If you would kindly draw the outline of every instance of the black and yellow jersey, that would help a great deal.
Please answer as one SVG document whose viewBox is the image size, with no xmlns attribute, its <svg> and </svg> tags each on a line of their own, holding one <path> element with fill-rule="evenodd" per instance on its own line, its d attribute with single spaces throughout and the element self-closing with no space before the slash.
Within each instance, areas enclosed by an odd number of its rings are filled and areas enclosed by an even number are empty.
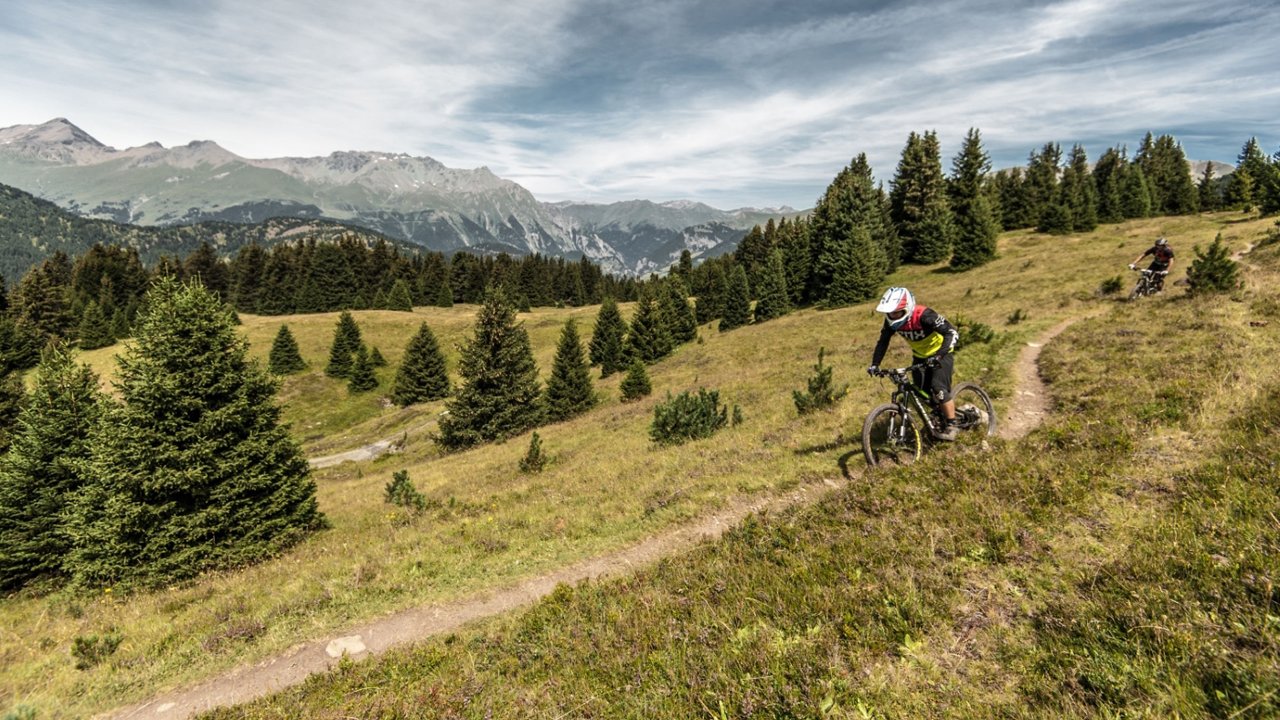
<svg viewBox="0 0 1280 720">
<path fill-rule="evenodd" d="M 902 336 L 910 345 L 915 358 L 922 359 L 954 351 L 958 343 L 959 331 L 943 317 L 929 308 L 917 305 L 906 321 L 895 330 L 886 319 L 873 355 L 872 364 L 878 366 L 887 351 L 890 340 L 895 333 Z"/>
</svg>

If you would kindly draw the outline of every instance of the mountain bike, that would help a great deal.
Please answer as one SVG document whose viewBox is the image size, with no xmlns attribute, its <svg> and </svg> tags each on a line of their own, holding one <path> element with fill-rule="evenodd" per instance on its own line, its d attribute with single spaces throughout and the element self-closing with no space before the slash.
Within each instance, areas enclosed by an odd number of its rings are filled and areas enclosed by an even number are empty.
<svg viewBox="0 0 1280 720">
<path fill-rule="evenodd" d="M 1140 271 L 1141 275 L 1137 285 L 1131 293 L 1128 299 L 1132 301 L 1144 296 L 1153 295 L 1162 289 L 1162 281 L 1169 271 L 1155 271 L 1148 268 Z"/>
<path fill-rule="evenodd" d="M 927 439 L 931 443 L 946 425 L 941 409 L 932 399 L 928 392 L 914 383 L 910 372 L 927 367 L 923 362 L 909 367 L 877 371 L 876 376 L 888 378 L 895 386 L 890 402 L 876 407 L 866 417 L 862 430 L 862 445 L 868 465 L 878 467 L 910 464 L 921 456 Z M 989 394 L 974 382 L 964 382 L 953 388 L 952 397 L 956 404 L 957 437 L 953 444 L 964 446 L 977 446 L 996 433 L 997 419 Z"/>
</svg>

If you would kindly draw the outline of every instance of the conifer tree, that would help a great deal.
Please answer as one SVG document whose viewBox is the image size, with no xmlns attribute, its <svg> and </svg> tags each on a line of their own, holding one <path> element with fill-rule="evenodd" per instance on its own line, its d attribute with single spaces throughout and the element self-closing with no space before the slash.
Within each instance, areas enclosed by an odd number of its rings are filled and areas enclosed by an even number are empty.
<svg viewBox="0 0 1280 720">
<path fill-rule="evenodd" d="M 412 312 L 413 308 L 413 304 L 412 299 L 407 281 L 402 278 L 396 280 L 386 298 L 385 305 L 385 309 L 397 311 Z"/>
<path fill-rule="evenodd" d="M 1108 148 L 1099 159 L 1091 172 L 1098 199 L 1097 216 L 1100 223 L 1114 223 L 1122 221 L 1125 217 L 1122 201 L 1121 184 L 1127 162 L 1122 148 Z"/>
<path fill-rule="evenodd" d="M 652 390 L 651 384 L 644 363 L 637 358 L 632 360 L 620 385 L 621 397 L 624 402 L 634 401 L 649 395 Z"/>
<path fill-rule="evenodd" d="M 365 345 L 361 344 L 357 350 L 353 360 L 348 381 L 348 391 L 352 394 L 371 391 L 378 386 L 378 382 L 369 353 Z"/>
<path fill-rule="evenodd" d="M 870 166 L 864 154 L 859 154 L 830 184 L 812 213 L 810 238 L 811 266 L 805 296 L 808 302 L 840 305 L 870 297 L 894 263 L 887 255 L 891 252 L 898 252 L 898 240 L 888 219 L 887 201 L 882 191 L 873 186 Z M 831 296 L 832 288 L 845 288 L 839 301 Z M 856 277 L 838 277 L 853 272 Z"/>
<path fill-rule="evenodd" d="M 925 264 L 935 263 L 950 257 L 954 230 L 951 224 L 944 177 L 941 166 L 940 147 L 936 132 L 928 131 L 922 135 L 910 134 L 891 187 L 890 197 L 893 221 L 902 245 L 902 259 L 907 262 Z"/>
<path fill-rule="evenodd" d="M 1198 199 L 1190 172 L 1190 168 L 1182 148 L 1171 135 L 1162 135 L 1154 139 L 1148 132 L 1134 161 L 1142 169 L 1150 191 L 1152 212 L 1162 215 L 1177 215 L 1197 212 Z"/>
<path fill-rule="evenodd" d="M 761 271 L 766 264 L 772 248 L 767 240 L 761 227 L 757 224 L 748 232 L 740 242 L 734 254 L 736 262 L 744 267 L 747 274 L 749 283 L 753 291 Z"/>
<path fill-rule="evenodd" d="M 110 333 L 112 337 L 117 340 L 129 337 L 130 333 L 130 324 L 128 314 L 126 308 L 116 308 L 112 316 L 110 324 Z"/>
<path fill-rule="evenodd" d="M 287 375 L 301 371 L 307 367 L 301 356 L 299 348 L 293 335 L 287 325 L 282 325 L 275 336 L 268 358 L 268 370 L 277 375 Z"/>
<path fill-rule="evenodd" d="M 124 583 L 150 586 L 192 577 L 206 570 L 241 565 L 274 555 L 323 523 L 305 456 L 279 421 L 280 411 L 274 400 L 275 383 L 256 363 L 249 362 L 247 342 L 237 332 L 228 309 L 202 286 L 165 279 L 152 286 L 132 343 L 120 360 L 117 386 L 123 402 L 109 407 L 93 439 L 89 481 L 75 501 L 70 526 L 74 546 L 67 563 L 77 582 L 89 585 Z"/>
<path fill-rule="evenodd" d="M 989 158 L 981 144 L 980 130 L 974 128 L 969 131 L 961 151 L 953 161 L 952 176 L 947 188 L 954 216 L 956 232 L 950 266 L 959 271 L 982 265 L 995 257 L 996 239 L 999 232 L 999 226 L 983 191 L 983 180 L 991 167 Z"/>
<path fill-rule="evenodd" d="M 760 279 L 757 290 L 758 298 L 754 311 L 755 323 L 763 322 L 786 314 L 791 311 L 790 298 L 787 291 L 785 266 L 781 249 L 775 248 L 771 253 L 767 264 L 760 274 Z"/>
<path fill-rule="evenodd" d="M 1255 189 L 1255 183 L 1251 174 L 1248 170 L 1242 167 L 1238 167 L 1229 178 L 1223 199 L 1223 206 L 1230 209 L 1249 211 L 1253 209 L 1253 200 Z"/>
<path fill-rule="evenodd" d="M 378 348 L 375 346 L 370 348 L 369 354 L 371 366 L 376 369 L 389 365 L 387 361 Z"/>
<path fill-rule="evenodd" d="M 394 380 L 391 392 L 391 400 L 401 407 L 447 397 L 451 389 L 445 360 L 434 335 L 427 324 L 423 322 L 405 350 L 403 361 Z"/>
<path fill-rule="evenodd" d="M 637 358 L 647 364 L 656 362 L 670 354 L 674 346 L 667 327 L 662 321 L 657 303 L 653 299 L 650 292 L 646 290 L 640 297 L 625 340 L 625 353 L 628 358 Z"/>
<path fill-rule="evenodd" d="M 699 323 L 706 323 L 722 316 L 724 311 L 724 306 L 728 285 L 728 280 L 724 265 L 720 258 L 707 263 L 704 267 L 705 283 L 696 291 L 697 295 L 695 311 Z"/>
<path fill-rule="evenodd" d="M 377 310 L 388 309 L 386 296 L 380 288 L 374 294 L 371 302 L 366 306 L 361 308 L 360 304 L 363 299 L 363 295 L 357 294 L 357 299 L 351 304 L 354 309 L 373 309 Z"/>
<path fill-rule="evenodd" d="M 1096 228 L 1098 223 L 1098 200 L 1096 187 L 1091 176 L 1091 171 L 1086 152 L 1082 146 L 1078 144 L 1073 147 L 1068 159 L 1067 166 L 1064 170 L 1060 190 L 1060 201 L 1071 210 L 1072 229 L 1077 232 L 1088 232 Z"/>
<path fill-rule="evenodd" d="M 100 416 L 103 399 L 98 387 L 98 378 L 88 367 L 74 362 L 65 346 L 53 345 L 47 348 L 37 369 L 35 384 L 16 422 L 16 432 L 6 455 L 0 461 L 0 591 L 17 588 L 36 577 L 62 575 L 64 560 L 72 545 L 65 523 L 69 503 L 86 482 L 90 440 Z"/>
<path fill-rule="evenodd" d="M 1267 160 L 1256 137 L 1251 137 L 1245 144 L 1238 155 L 1236 169 L 1228 182 L 1224 202 L 1225 207 L 1249 211 L 1259 202 L 1258 181 L 1264 179 L 1267 173 Z"/>
<path fill-rule="evenodd" d="M 542 447 L 541 438 L 536 430 L 531 435 L 530 445 L 525 455 L 521 460 L 518 465 L 521 472 L 532 473 L 537 473 L 542 471 L 545 467 L 548 461 Z"/>
<path fill-rule="evenodd" d="M 597 316 L 589 347 L 591 364 L 601 366 L 601 377 L 607 377 L 625 368 L 625 337 L 627 330 L 626 324 L 621 315 L 616 301 L 611 297 L 606 297 Z"/>
<path fill-rule="evenodd" d="M 574 320 L 566 321 L 559 340 L 551 374 L 546 387 L 545 402 L 548 420 L 555 422 L 564 420 L 582 413 L 594 406 L 596 398 L 590 378 L 589 369 Z"/>
<path fill-rule="evenodd" d="M 458 449 L 472 446 L 482 442 L 510 437 L 537 425 L 543 419 L 537 368 L 525 329 L 516 322 L 514 306 L 503 287 L 487 288 L 475 325 L 474 336 L 463 346 L 459 369 L 463 384 L 446 406 L 447 413 L 440 420 L 438 442 L 447 449 Z"/>
<path fill-rule="evenodd" d="M 785 220 L 779 225 L 778 234 L 779 239 L 778 244 L 783 256 L 786 286 L 791 306 L 801 306 L 805 301 L 805 289 L 808 282 L 811 259 L 808 222 L 798 218 L 790 222 Z"/>
<path fill-rule="evenodd" d="M 109 322 L 100 305 L 95 300 L 90 300 L 83 313 L 77 334 L 80 349 L 89 350 L 108 346 L 114 342 Z"/>
<path fill-rule="evenodd" d="M 1001 227 L 1005 230 L 1012 230 L 1033 227 L 1037 221 L 1029 202 L 1022 168 L 1016 167 L 1006 170 L 1001 170 L 996 174 L 995 185 L 999 200 Z"/>
<path fill-rule="evenodd" d="M 434 299 L 434 306 L 448 308 L 453 306 L 454 302 L 453 292 L 450 279 L 450 275 L 446 272 L 441 278 L 440 283 L 437 287 Z"/>
<path fill-rule="evenodd" d="M 361 334 L 357 324 L 350 312 L 344 310 L 340 315 L 335 330 L 328 363 L 325 370 L 325 374 L 336 378 L 345 378 L 349 376 L 354 355 L 362 344 Z"/>
<path fill-rule="evenodd" d="M 751 322 L 751 304 L 747 278 L 745 270 L 741 265 L 735 264 L 730 272 L 729 280 L 724 302 L 724 310 L 719 323 L 719 330 L 722 332 L 740 327 Z"/>
<path fill-rule="evenodd" d="M 1218 185 L 1215 181 L 1211 162 L 1206 162 L 1204 170 L 1202 174 L 1197 188 L 1200 212 L 1213 212 L 1219 209 L 1221 205 L 1221 200 L 1218 190 Z"/>
<path fill-rule="evenodd" d="M 1152 214 L 1153 206 L 1149 187 L 1143 170 L 1138 164 L 1134 163 L 1128 165 L 1121 178 L 1121 205 L 1125 219 L 1135 219 L 1148 217 Z"/>
<path fill-rule="evenodd" d="M 1193 295 L 1202 295 L 1210 293 L 1231 291 L 1239 286 L 1239 265 L 1230 258 L 1228 249 L 1222 242 L 1222 236 L 1219 232 L 1213 243 L 1203 252 L 1197 244 L 1194 248 L 1195 257 L 1187 271 L 1188 292 Z"/>
<path fill-rule="evenodd" d="M 15 428 L 16 420 L 20 412 L 25 398 L 24 383 L 21 374 L 6 362 L 0 359 L 0 454 L 8 450 L 12 439 L 11 435 Z"/>
<path fill-rule="evenodd" d="M 687 288 L 681 278 L 675 276 L 667 279 L 661 286 L 659 305 L 661 320 L 665 326 L 674 346 L 689 342 L 697 337 L 697 320 L 694 307 L 689 303 Z"/>
</svg>

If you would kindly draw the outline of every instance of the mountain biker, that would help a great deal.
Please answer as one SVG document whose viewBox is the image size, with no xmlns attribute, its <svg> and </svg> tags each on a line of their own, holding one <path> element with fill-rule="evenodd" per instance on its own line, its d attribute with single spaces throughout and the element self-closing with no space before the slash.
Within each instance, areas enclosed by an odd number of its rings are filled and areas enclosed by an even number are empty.
<svg viewBox="0 0 1280 720">
<path fill-rule="evenodd" d="M 1162 292 L 1164 279 L 1171 265 L 1174 254 L 1173 250 L 1169 247 L 1167 239 L 1160 236 L 1155 242 L 1153 246 L 1137 257 L 1128 267 L 1132 270 L 1137 270 L 1137 263 L 1149 255 L 1153 256 L 1152 264 L 1147 268 L 1154 273 L 1155 292 Z"/>
<path fill-rule="evenodd" d="M 956 440 L 955 403 L 951 395 L 951 382 L 954 363 L 953 354 L 959 339 L 958 330 L 934 310 L 917 304 L 911 292 L 903 287 L 891 287 L 884 294 L 874 310 L 887 315 L 867 373 L 873 376 L 877 375 L 891 338 L 895 333 L 901 335 L 911 346 L 915 364 L 925 363 L 927 368 L 913 370 L 913 379 L 917 386 L 926 389 L 943 414 L 945 425 L 936 436 L 939 440 Z"/>
</svg>

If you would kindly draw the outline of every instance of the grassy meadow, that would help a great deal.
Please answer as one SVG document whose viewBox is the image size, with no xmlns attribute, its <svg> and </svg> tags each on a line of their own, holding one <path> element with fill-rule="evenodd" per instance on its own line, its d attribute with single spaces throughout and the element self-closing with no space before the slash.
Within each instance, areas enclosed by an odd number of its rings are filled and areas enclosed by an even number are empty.
<svg viewBox="0 0 1280 720">
<path fill-rule="evenodd" d="M 1241 413 L 1276 417 L 1280 379 L 1267 359 L 1279 351 L 1276 247 L 1261 250 L 1236 299 L 1185 300 L 1175 282 L 1218 231 L 1233 250 L 1260 239 L 1274 222 L 1236 213 L 1130 222 L 1074 237 L 1005 233 L 998 260 L 966 274 L 935 267 L 904 267 L 885 284 L 906 284 L 928 306 L 994 327 L 997 340 L 959 353 L 956 380 L 977 379 L 994 392 L 998 411 L 1009 405 L 1011 363 L 1025 342 L 1064 319 L 1105 313 L 1070 329 L 1047 348 L 1043 367 L 1063 411 L 1026 439 L 974 456 L 943 448 L 902 472 L 863 474 L 854 436 L 868 408 L 888 398 L 889 386 L 863 376 L 880 324 L 869 303 L 834 311 L 808 310 L 722 334 L 703 326 L 699 339 L 649 369 L 655 394 L 638 403 L 620 404 L 617 375 L 596 384 L 603 402 L 583 417 L 538 429 L 553 463 L 539 475 L 517 471 L 530 436 L 442 456 L 428 438 L 442 402 L 400 409 L 383 402 L 396 366 L 419 322 L 429 323 L 453 369 L 476 307 L 354 312 L 365 339 L 388 359 L 378 391 L 351 397 L 343 383 L 322 376 L 338 314 L 240 318 L 254 355 L 264 358 L 281 323 L 289 324 L 311 369 L 283 381 L 279 396 L 294 435 L 313 458 L 403 435 L 400 453 L 315 471 L 319 501 L 332 526 L 270 562 L 150 593 L 27 592 L 0 600 L 0 712 L 25 705 L 42 718 L 84 717 L 281 652 L 299 641 L 331 635 L 363 619 L 504 585 L 636 542 L 739 500 L 841 477 L 846 459 L 855 477 L 814 508 L 749 520 L 720 541 L 621 580 L 563 588 L 531 611 L 338 672 L 275 699 L 218 713 L 224 717 L 312 716 L 681 717 L 697 716 L 969 717 L 990 706 L 1009 716 L 1121 714 L 1194 717 L 1203 692 L 1169 669 L 1175 659 L 1224 677 L 1209 693 L 1219 709 L 1272 707 L 1264 669 L 1276 670 L 1276 599 L 1261 616 L 1241 610 L 1261 591 L 1221 590 L 1230 575 L 1275 579 L 1275 559 L 1247 549 L 1276 503 L 1246 482 L 1250 453 L 1275 460 Z M 700 387 L 719 389 L 724 402 L 741 406 L 745 421 L 703 441 L 659 449 L 646 436 L 654 405 L 666 394 Z M 1104 280 L 1120 275 L 1127 291 L 1137 277 L 1124 266 L 1159 234 L 1179 253 L 1164 295 L 1129 305 L 1097 293 Z M 850 394 L 832 411 L 797 417 L 790 391 L 803 388 L 822 345 Z M 586 340 L 598 307 L 521 313 L 545 379 L 563 321 L 575 317 Z M 417 517 L 383 502 L 383 487 L 403 469 L 433 507 Z M 79 671 L 70 650 L 78 637 L 119 636 L 119 648 L 101 664 Z M 1135 600 L 1158 585 L 1184 592 L 1155 619 Z M 120 346 L 81 355 L 108 382 Z M 1182 549 L 1187 565 L 1171 579 L 1157 561 Z M 1225 598 L 1202 616 L 1200 598 L 1215 591 Z M 1248 522 L 1236 528 L 1236 499 L 1248 503 Z M 896 340 L 886 365 L 910 356 Z M 1206 523 L 1222 545 L 1203 548 Z M 1115 625 L 1146 636 L 1106 635 Z M 1249 327 L 1254 316 L 1271 318 L 1271 327 Z"/>
</svg>

